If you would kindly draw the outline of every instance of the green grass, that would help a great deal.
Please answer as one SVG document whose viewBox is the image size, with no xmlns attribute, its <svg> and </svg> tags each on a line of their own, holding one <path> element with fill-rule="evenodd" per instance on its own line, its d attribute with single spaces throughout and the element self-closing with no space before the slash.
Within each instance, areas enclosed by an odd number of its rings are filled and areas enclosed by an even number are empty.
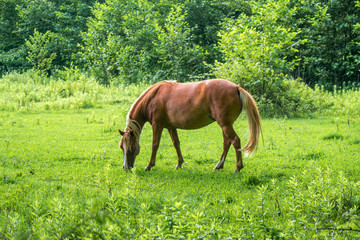
<svg viewBox="0 0 360 240">
<path fill-rule="evenodd" d="M 156 166 L 149 172 L 143 171 L 151 154 L 151 126 L 146 125 L 141 138 L 141 150 L 132 172 L 122 171 L 122 154 L 118 146 L 119 136 L 115 128 L 124 127 L 126 114 L 118 104 L 97 109 L 45 111 L 36 114 L 1 111 L 0 141 L 1 233 L 4 238 L 72 238 L 76 237 L 123 238 L 220 238 L 262 238 L 266 237 L 293 238 L 308 238 L 325 235 L 329 237 L 360 237 L 356 231 L 327 230 L 323 228 L 359 229 L 360 171 L 359 146 L 360 130 L 358 121 L 350 128 L 343 124 L 338 131 L 332 120 L 322 119 L 307 120 L 263 119 L 264 143 L 253 157 L 245 160 L 245 167 L 240 174 L 234 174 L 235 160 L 233 149 L 229 152 L 224 171 L 212 171 L 221 154 L 222 142 L 220 128 L 215 123 L 201 130 L 179 132 L 186 163 L 183 170 L 175 170 L 176 154 L 168 134 L 164 132 Z M 240 119 L 235 123 L 240 136 L 245 135 L 246 121 Z M 109 126 L 107 122 L 109 118 L 116 120 Z M 343 136 L 342 138 L 328 136 Z"/>
<path fill-rule="evenodd" d="M 168 133 L 164 131 L 159 150 L 156 165 L 149 173 L 144 171 L 151 154 L 152 127 L 146 123 L 140 139 L 141 150 L 132 171 L 126 172 L 122 170 L 122 153 L 118 146 L 120 136 L 116 129 L 125 127 L 126 114 L 132 102 L 143 89 L 139 88 L 112 87 L 109 91 L 116 92 L 111 100 L 97 100 L 91 108 L 47 109 L 42 107 L 41 101 L 18 108 L 0 110 L 0 239 L 231 239 L 332 239 L 360 239 L 360 146 L 360 118 L 356 116 L 348 117 L 305 119 L 263 119 L 264 142 L 254 156 L 244 160 L 245 168 L 235 175 L 235 152 L 231 147 L 223 171 L 212 171 L 220 157 L 222 150 L 222 136 L 220 128 L 215 123 L 199 130 L 179 131 L 181 147 L 185 160 L 184 169 L 175 171 L 177 156 Z M 243 117 L 234 125 L 244 145 L 247 137 L 247 124 Z M 107 92 L 105 88 L 99 99 Z M 53 100 L 54 107 L 59 100 Z"/>
</svg>

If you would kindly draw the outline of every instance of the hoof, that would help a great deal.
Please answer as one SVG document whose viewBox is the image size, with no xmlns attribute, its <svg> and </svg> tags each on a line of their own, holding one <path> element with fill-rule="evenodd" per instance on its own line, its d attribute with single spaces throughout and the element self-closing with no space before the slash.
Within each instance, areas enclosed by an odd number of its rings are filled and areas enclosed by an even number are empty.
<svg viewBox="0 0 360 240">
<path fill-rule="evenodd" d="M 239 171 L 244 168 L 244 166 L 240 166 L 242 167 L 239 167 L 235 169 L 235 173 L 241 172 Z"/>
<path fill-rule="evenodd" d="M 146 171 L 150 171 L 151 169 L 151 167 L 150 166 L 146 166 L 144 170 Z"/>
<path fill-rule="evenodd" d="M 224 166 L 223 165 L 221 166 L 217 166 L 212 169 L 214 170 L 219 170 L 223 169 Z"/>
<path fill-rule="evenodd" d="M 184 168 L 180 165 L 181 166 L 177 165 L 175 169 L 178 170 L 178 169 L 182 169 Z"/>
</svg>

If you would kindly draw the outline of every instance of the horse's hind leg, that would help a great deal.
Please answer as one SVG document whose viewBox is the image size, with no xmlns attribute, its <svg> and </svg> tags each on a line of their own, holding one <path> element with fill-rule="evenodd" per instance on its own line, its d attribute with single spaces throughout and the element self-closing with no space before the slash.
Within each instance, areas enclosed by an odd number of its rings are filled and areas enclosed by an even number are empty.
<svg viewBox="0 0 360 240">
<path fill-rule="evenodd" d="M 234 130 L 232 125 L 227 125 L 222 127 L 223 133 L 226 138 L 230 141 L 234 148 L 236 153 L 236 159 L 237 159 L 235 172 L 239 172 L 244 166 L 243 165 L 241 151 L 241 143 L 240 139 Z"/>
<path fill-rule="evenodd" d="M 218 170 L 223 168 L 224 167 L 224 163 L 229 149 L 231 144 L 231 142 L 228 137 L 225 136 L 224 131 L 223 134 L 223 141 L 224 139 L 223 146 L 223 152 L 219 162 L 218 163 L 214 168 L 214 170 Z"/>
<path fill-rule="evenodd" d="M 178 157 L 178 163 L 176 167 L 176 169 L 182 168 L 182 165 L 184 161 L 181 151 L 180 146 L 180 142 L 178 136 L 177 130 L 175 129 L 168 129 L 170 135 L 174 146 L 176 150 Z"/>
</svg>

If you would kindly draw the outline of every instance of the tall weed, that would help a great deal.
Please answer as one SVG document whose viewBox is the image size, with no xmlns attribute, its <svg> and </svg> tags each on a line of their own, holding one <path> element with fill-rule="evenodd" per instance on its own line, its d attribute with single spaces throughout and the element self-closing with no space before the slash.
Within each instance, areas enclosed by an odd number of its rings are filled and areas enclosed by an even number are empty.
<svg viewBox="0 0 360 240">
<path fill-rule="evenodd" d="M 327 97 L 326 98 L 330 104 L 331 104 L 329 108 L 325 108 L 321 110 L 325 114 L 323 115 L 332 116 L 341 116 L 345 117 L 350 118 L 350 119 L 355 117 L 360 116 L 360 89 L 338 90 L 335 85 L 333 92 L 330 92 L 326 93 Z"/>
<path fill-rule="evenodd" d="M 46 77 L 34 71 L 29 71 L 23 74 L 13 73 L 3 76 L 0 82 L 0 110 L 17 111 L 46 110 L 75 109 L 82 109 L 98 107 L 104 104 L 109 104 L 123 102 L 129 102 L 134 101 L 137 95 L 140 95 L 141 91 L 145 89 L 147 85 L 142 85 L 139 87 L 132 87 L 126 88 L 122 85 L 118 86 L 111 86 L 107 87 L 99 84 L 92 78 L 90 78 L 76 69 L 69 69 L 62 71 L 58 71 L 55 77 Z"/>
</svg>

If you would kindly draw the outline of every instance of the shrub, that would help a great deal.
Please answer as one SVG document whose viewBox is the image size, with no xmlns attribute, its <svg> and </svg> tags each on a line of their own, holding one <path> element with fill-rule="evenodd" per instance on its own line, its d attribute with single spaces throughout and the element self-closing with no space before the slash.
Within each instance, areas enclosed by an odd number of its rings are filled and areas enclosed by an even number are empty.
<svg viewBox="0 0 360 240">
<path fill-rule="evenodd" d="M 260 111 L 262 116 L 271 117 L 275 116 L 302 117 L 314 116 L 319 111 L 331 106 L 332 102 L 328 100 L 328 94 L 325 93 L 322 88 L 318 87 L 312 89 L 300 80 L 299 79 L 295 80 L 291 79 L 292 80 L 284 80 L 279 83 L 280 84 L 269 86 L 266 92 L 261 96 L 256 96 Z"/>
<path fill-rule="evenodd" d="M 219 77 L 226 78 L 235 82 L 254 93 L 255 95 L 259 95 L 267 93 L 273 85 L 280 85 L 289 70 L 293 69 L 296 65 L 296 60 L 287 60 L 286 56 L 292 52 L 296 51 L 295 47 L 302 43 L 294 40 L 297 34 L 294 30 L 285 26 L 283 19 L 288 18 L 297 10 L 289 7 L 289 1 L 269 1 L 266 3 L 255 1 L 251 1 L 252 14 L 249 16 L 245 14 L 240 15 L 237 20 L 229 19 L 220 35 L 220 47 L 221 51 L 224 55 L 225 62 L 215 64 L 215 75 Z"/>
<path fill-rule="evenodd" d="M 44 34 L 39 33 L 35 28 L 34 33 L 29 39 L 30 40 L 26 40 L 26 45 L 29 50 L 27 59 L 33 66 L 37 70 L 44 74 L 48 73 L 52 67 L 52 63 L 56 56 L 56 52 L 49 52 L 50 47 L 52 43 L 55 39 L 55 34 L 49 31 Z"/>
</svg>

